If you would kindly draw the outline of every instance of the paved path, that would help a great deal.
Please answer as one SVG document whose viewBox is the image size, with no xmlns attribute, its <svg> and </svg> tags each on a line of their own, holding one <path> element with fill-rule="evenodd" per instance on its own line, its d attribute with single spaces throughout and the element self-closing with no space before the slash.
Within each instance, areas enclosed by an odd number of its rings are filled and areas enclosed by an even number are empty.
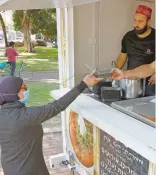
<svg viewBox="0 0 156 175">
<path fill-rule="evenodd" d="M 24 80 L 35 81 L 47 81 L 58 82 L 59 76 L 58 72 L 21 72 L 20 76 L 21 74 L 21 76 Z"/>
<path fill-rule="evenodd" d="M 53 82 L 58 83 L 59 75 L 59 73 L 57 72 L 52 71 L 54 72 L 21 72 L 20 75 L 24 80 L 30 81 L 34 81 L 47 82 Z M 0 73 L 0 78 L 1 80 L 5 77 L 10 75 L 7 73 Z M 19 76 L 18 73 L 17 76 Z"/>
</svg>

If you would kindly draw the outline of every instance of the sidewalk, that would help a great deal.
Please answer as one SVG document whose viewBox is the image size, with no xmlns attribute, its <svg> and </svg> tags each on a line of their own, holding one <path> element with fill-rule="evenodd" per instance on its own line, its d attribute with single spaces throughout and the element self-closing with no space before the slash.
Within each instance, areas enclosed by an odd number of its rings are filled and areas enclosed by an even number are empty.
<svg viewBox="0 0 156 175">
<path fill-rule="evenodd" d="M 58 82 L 59 77 L 59 73 L 57 72 L 21 72 L 20 76 L 21 74 L 21 76 L 24 80 L 33 81 L 45 81 Z"/>
<path fill-rule="evenodd" d="M 52 72 L 48 72 L 44 71 L 46 72 L 22 72 L 20 73 L 21 78 L 22 78 L 26 81 L 31 81 L 46 82 L 51 82 L 58 83 L 59 75 L 59 73 L 58 72 L 50 71 Z M 7 73 L 0 73 L 0 78 L 1 80 L 5 77 L 10 75 Z M 15 76 L 19 76 L 19 74 L 17 75 Z"/>
</svg>

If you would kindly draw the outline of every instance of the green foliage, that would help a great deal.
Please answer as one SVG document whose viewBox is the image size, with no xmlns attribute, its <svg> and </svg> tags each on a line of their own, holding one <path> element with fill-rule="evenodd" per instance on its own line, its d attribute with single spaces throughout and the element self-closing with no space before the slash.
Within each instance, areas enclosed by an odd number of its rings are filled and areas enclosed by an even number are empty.
<svg viewBox="0 0 156 175">
<path fill-rule="evenodd" d="M 16 30 L 22 30 L 22 22 L 24 17 L 24 15 L 29 22 L 30 20 L 30 22 L 32 26 L 32 34 L 42 33 L 46 38 L 56 37 L 56 31 L 57 33 L 56 24 L 56 9 L 33 9 L 35 10 L 30 10 L 24 11 L 22 10 L 14 11 L 13 16 L 14 26 Z"/>
<path fill-rule="evenodd" d="M 13 16 L 14 25 L 15 29 L 21 31 L 22 29 L 22 20 L 24 16 L 24 11 L 22 10 L 17 10 L 19 11 L 14 11 Z"/>
</svg>

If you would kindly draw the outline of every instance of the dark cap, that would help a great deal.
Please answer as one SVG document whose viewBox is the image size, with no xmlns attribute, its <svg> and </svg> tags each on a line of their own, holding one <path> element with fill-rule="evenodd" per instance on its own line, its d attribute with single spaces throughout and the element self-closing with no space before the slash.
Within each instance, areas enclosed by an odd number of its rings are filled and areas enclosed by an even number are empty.
<svg viewBox="0 0 156 175">
<path fill-rule="evenodd" d="M 10 76 L 12 77 L 8 77 L 2 80 L 2 82 L 0 84 L 0 105 L 5 104 L 3 103 L 13 102 L 19 100 L 18 94 L 20 90 L 23 83 L 23 81 L 20 77 L 16 77 Z"/>
</svg>

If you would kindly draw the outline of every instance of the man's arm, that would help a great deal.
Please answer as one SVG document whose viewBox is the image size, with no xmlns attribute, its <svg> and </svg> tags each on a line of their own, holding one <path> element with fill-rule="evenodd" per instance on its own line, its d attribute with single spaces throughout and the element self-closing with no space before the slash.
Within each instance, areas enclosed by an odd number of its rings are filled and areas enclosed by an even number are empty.
<svg viewBox="0 0 156 175">
<path fill-rule="evenodd" d="M 128 78 L 145 78 L 151 76 L 155 73 L 155 64 L 156 62 L 155 61 L 150 64 L 143 65 L 136 68 L 136 69 L 124 71 L 121 70 L 116 68 L 112 70 L 112 79 L 121 80 L 119 79 Z"/>
<path fill-rule="evenodd" d="M 125 71 L 124 72 L 124 77 L 127 78 L 145 78 L 151 76 L 155 73 L 155 61 L 150 64 L 148 64 L 140 66 L 133 70 Z"/>
<path fill-rule="evenodd" d="M 127 58 L 127 53 L 120 53 L 119 57 L 117 58 L 116 63 L 117 68 L 122 69 L 126 62 Z"/>
</svg>

